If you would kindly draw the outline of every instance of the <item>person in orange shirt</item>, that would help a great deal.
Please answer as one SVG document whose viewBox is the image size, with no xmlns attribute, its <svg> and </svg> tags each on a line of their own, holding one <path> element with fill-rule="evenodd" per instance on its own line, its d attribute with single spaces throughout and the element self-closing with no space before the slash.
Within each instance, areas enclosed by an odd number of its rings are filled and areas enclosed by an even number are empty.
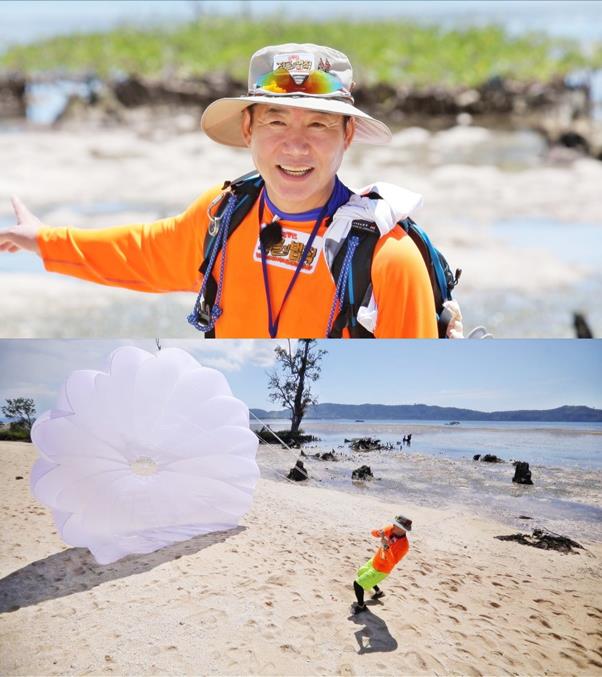
<svg viewBox="0 0 602 677">
<path fill-rule="evenodd" d="M 420 195 L 386 184 L 373 184 L 364 196 L 353 193 L 336 175 L 350 143 L 386 144 L 392 136 L 387 126 L 353 106 L 351 65 L 345 55 L 333 49 L 311 44 L 287 44 L 262 48 L 250 59 L 248 95 L 216 100 L 204 112 L 200 126 L 217 143 L 249 149 L 259 176 L 258 192 L 244 207 L 231 186 L 211 188 L 180 215 L 151 223 L 92 230 L 46 226 L 15 197 L 16 226 L 0 232 L 0 249 L 9 252 L 25 249 L 39 254 L 48 270 L 103 284 L 156 293 L 175 291 L 199 292 L 189 323 L 207 335 L 221 337 L 259 337 L 322 338 L 328 336 L 372 335 L 385 338 L 436 338 L 439 332 L 428 268 L 412 238 L 398 225 L 420 202 Z M 335 277 L 332 266 L 337 254 L 350 250 L 353 228 L 370 228 L 377 239 L 369 266 L 370 285 L 365 299 L 349 299 L 353 276 L 361 263 L 346 254 L 340 273 Z M 239 209 L 246 212 L 237 227 L 232 226 Z M 362 305 L 359 311 L 351 314 L 342 310 Z"/>
<path fill-rule="evenodd" d="M 373 537 L 380 537 L 381 545 L 373 557 L 358 570 L 354 585 L 354 589 L 357 600 L 352 609 L 354 614 L 359 613 L 367 609 L 364 599 L 365 590 L 375 589 L 371 599 L 380 599 L 385 593 L 379 588 L 378 584 L 387 577 L 399 561 L 406 556 L 409 550 L 409 544 L 406 532 L 412 530 L 412 520 L 400 515 L 394 518 L 393 523 L 379 530 L 373 530 L 371 533 Z"/>
</svg>

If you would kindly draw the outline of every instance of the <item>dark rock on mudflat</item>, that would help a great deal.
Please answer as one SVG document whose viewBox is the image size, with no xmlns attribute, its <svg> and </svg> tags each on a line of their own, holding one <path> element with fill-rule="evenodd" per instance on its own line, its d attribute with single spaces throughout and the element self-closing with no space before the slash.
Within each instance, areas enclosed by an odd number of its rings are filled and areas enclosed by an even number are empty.
<svg viewBox="0 0 602 677">
<path fill-rule="evenodd" d="M 364 480 L 373 478 L 373 474 L 370 467 L 366 465 L 362 465 L 362 466 L 352 471 L 352 479 L 357 480 Z"/>
<path fill-rule="evenodd" d="M 481 456 L 480 460 L 481 462 L 494 463 L 502 463 L 505 461 L 504 460 L 492 454 L 485 454 Z"/>
<path fill-rule="evenodd" d="M 308 479 L 308 474 L 301 460 L 297 460 L 296 465 L 288 472 L 287 479 L 295 481 L 303 481 Z"/>
<path fill-rule="evenodd" d="M 529 468 L 529 463 L 517 461 L 514 465 L 515 465 L 515 473 L 512 482 L 522 484 L 532 485 L 531 472 Z"/>
<path fill-rule="evenodd" d="M 27 82 L 23 76 L 19 75 L 9 75 L 0 78 L 0 119 L 21 118 L 25 118 L 26 114 L 26 90 Z"/>
<path fill-rule="evenodd" d="M 477 461 L 481 458 L 481 454 L 475 454 L 473 457 L 473 461 Z"/>
<path fill-rule="evenodd" d="M 542 529 L 534 529 L 532 535 L 519 533 L 510 535 L 495 536 L 496 539 L 504 541 L 515 541 L 525 545 L 547 550 L 555 550 L 564 553 L 571 553 L 576 549 L 584 549 L 582 545 L 564 536 L 552 533 Z"/>
<path fill-rule="evenodd" d="M 337 461 L 336 455 L 335 455 L 334 451 L 330 451 L 332 452 L 325 452 L 321 454 L 319 453 L 315 454 L 314 457 L 320 460 L 325 461 Z"/>
<path fill-rule="evenodd" d="M 17 476 L 16 475 L 15 480 L 22 480 L 24 479 L 23 476 Z"/>
</svg>

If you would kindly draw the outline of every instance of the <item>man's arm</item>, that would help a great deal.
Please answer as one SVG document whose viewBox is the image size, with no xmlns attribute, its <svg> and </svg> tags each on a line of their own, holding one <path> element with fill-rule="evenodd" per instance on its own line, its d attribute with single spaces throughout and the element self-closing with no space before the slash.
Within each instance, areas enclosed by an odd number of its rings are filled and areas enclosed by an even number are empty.
<svg viewBox="0 0 602 677">
<path fill-rule="evenodd" d="M 380 240 L 375 249 L 371 270 L 374 293 L 378 312 L 375 334 L 376 338 L 437 338 L 438 334 L 433 293 L 427 269 L 420 253 L 413 241 L 400 227 L 396 227 L 392 232 Z"/>
<path fill-rule="evenodd" d="M 150 292 L 185 291 L 196 290 L 200 276 L 197 269 L 202 261 L 202 247 L 207 224 L 206 208 L 216 191 L 210 191 L 197 200 L 182 214 L 147 224 L 135 224 L 103 229 L 56 228 L 48 227 L 36 218 L 18 201 L 14 204 L 18 224 L 8 232 L 0 233 L 0 246 L 6 250 L 27 249 L 40 255 L 47 270 L 61 273 L 103 284 Z"/>
</svg>

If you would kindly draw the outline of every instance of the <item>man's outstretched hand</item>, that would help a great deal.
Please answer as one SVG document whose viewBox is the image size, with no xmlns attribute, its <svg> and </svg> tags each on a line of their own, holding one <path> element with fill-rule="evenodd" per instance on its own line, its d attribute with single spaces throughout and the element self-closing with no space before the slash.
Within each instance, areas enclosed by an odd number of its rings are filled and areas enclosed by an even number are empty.
<svg viewBox="0 0 602 677">
<path fill-rule="evenodd" d="M 44 225 L 39 219 L 32 214 L 18 197 L 12 196 L 11 201 L 16 217 L 16 225 L 6 229 L 0 229 L 0 252 L 4 251 L 12 253 L 21 250 L 29 251 L 40 255 L 40 250 L 37 241 L 37 233 Z"/>
</svg>

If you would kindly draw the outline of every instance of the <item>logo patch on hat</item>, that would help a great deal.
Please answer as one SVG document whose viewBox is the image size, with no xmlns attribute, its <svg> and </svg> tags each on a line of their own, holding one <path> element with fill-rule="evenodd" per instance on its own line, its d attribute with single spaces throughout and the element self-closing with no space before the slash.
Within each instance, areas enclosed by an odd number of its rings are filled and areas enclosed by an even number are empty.
<svg viewBox="0 0 602 677">
<path fill-rule="evenodd" d="M 324 59 L 320 58 L 320 60 L 317 69 L 323 71 L 328 72 L 330 71 L 332 67 L 328 59 Z"/>
<path fill-rule="evenodd" d="M 273 70 L 277 70 L 283 68 L 287 70 L 293 78 L 297 84 L 301 84 L 310 72 L 314 70 L 314 56 L 310 53 L 291 53 L 289 54 L 279 54 L 274 57 L 273 66 Z"/>
</svg>

